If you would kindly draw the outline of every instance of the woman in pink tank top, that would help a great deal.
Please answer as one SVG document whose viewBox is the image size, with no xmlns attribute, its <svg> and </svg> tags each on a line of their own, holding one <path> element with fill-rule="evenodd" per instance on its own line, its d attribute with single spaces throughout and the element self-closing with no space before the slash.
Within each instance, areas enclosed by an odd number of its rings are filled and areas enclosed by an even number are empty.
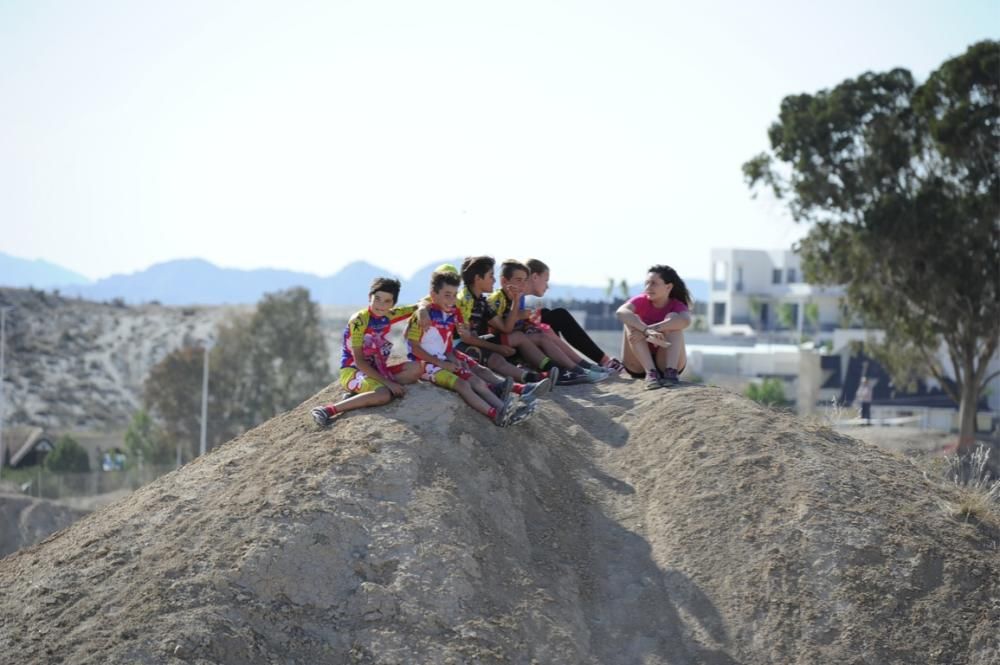
<svg viewBox="0 0 1000 665">
<path fill-rule="evenodd" d="M 617 311 L 617 317 L 624 325 L 622 361 L 627 371 L 635 378 L 645 378 L 645 387 L 651 389 L 676 385 L 686 365 L 686 354 L 683 330 L 691 324 L 692 318 L 689 310 L 691 299 L 687 287 L 674 269 L 665 265 L 654 265 L 648 270 L 643 293 L 628 300 Z"/>
</svg>

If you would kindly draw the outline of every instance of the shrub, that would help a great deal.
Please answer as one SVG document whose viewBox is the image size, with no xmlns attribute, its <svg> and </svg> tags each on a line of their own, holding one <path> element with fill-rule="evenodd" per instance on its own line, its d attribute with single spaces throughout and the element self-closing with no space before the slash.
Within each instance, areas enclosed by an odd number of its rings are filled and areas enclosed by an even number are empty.
<svg viewBox="0 0 1000 665">
<path fill-rule="evenodd" d="M 90 472 L 89 456 L 86 450 L 70 436 L 65 435 L 60 437 L 52 451 L 45 457 L 44 466 L 49 470 L 56 472 Z"/>
<path fill-rule="evenodd" d="M 786 404 L 783 382 L 779 379 L 775 378 L 766 378 L 760 384 L 754 383 L 748 385 L 745 393 L 746 397 L 764 405 L 773 406 L 780 406 Z"/>
</svg>

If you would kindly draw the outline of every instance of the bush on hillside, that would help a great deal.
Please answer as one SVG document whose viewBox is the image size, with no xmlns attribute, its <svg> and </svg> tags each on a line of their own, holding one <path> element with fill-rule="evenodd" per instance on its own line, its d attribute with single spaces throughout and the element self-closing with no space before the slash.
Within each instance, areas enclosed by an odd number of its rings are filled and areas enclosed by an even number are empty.
<svg viewBox="0 0 1000 665">
<path fill-rule="evenodd" d="M 44 464 L 46 469 L 56 472 L 90 472 L 89 456 L 87 452 L 78 442 L 68 435 L 63 435 L 57 441 L 53 450 L 45 457 Z"/>
</svg>

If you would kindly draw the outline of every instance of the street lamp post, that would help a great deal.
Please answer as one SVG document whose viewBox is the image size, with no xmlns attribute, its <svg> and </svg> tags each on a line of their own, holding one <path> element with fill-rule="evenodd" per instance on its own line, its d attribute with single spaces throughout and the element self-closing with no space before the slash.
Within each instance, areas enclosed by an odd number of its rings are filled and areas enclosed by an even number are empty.
<svg viewBox="0 0 1000 665">
<path fill-rule="evenodd" d="M 3 422 L 5 407 L 5 399 L 3 390 L 5 373 L 5 327 L 6 313 L 12 307 L 8 306 L 0 307 L 0 477 L 2 477 L 2 472 L 6 457 L 6 450 L 3 438 Z"/>
<path fill-rule="evenodd" d="M 209 353 L 212 345 L 210 341 L 206 341 L 204 351 L 203 378 L 202 389 L 201 412 L 200 435 L 200 442 L 199 455 L 202 456 L 206 454 L 207 424 L 207 409 L 208 393 L 209 371 Z"/>
</svg>

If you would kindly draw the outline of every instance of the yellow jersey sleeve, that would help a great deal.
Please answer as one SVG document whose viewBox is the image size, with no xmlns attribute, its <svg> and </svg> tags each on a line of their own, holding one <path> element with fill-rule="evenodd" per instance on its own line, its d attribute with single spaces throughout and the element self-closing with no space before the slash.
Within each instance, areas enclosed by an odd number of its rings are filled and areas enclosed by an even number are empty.
<svg viewBox="0 0 1000 665">
<path fill-rule="evenodd" d="M 348 328 L 350 332 L 349 343 L 351 348 L 362 347 L 364 342 L 364 335 L 370 321 L 370 315 L 368 309 L 357 312 L 349 321 Z"/>
</svg>

